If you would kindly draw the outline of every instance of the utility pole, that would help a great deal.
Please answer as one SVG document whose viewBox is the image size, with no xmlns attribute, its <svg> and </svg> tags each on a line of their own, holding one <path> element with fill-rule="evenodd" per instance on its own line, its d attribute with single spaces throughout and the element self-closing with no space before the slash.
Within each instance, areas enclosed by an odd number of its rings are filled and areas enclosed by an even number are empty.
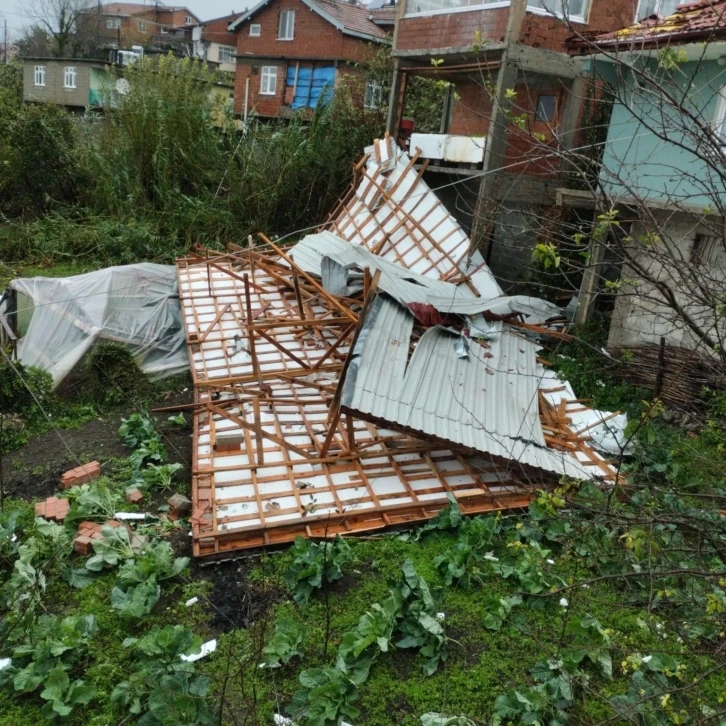
<svg viewBox="0 0 726 726">
<path fill-rule="evenodd" d="M 8 62 L 8 51 L 7 28 L 7 19 L 4 19 L 4 46 L 3 44 L 4 52 L 4 63 L 7 64 Z"/>
</svg>

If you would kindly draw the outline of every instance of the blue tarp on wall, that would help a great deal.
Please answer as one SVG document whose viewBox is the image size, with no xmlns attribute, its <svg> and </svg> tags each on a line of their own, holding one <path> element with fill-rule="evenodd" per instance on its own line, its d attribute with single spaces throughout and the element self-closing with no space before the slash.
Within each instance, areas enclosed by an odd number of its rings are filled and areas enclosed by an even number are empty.
<svg viewBox="0 0 726 726">
<path fill-rule="evenodd" d="M 312 67 L 300 67 L 297 71 L 297 83 L 294 97 L 290 107 L 296 109 L 308 107 L 315 109 L 321 97 L 326 100 L 332 96 L 335 80 L 336 70 L 334 66 Z M 286 87 L 294 87 L 296 70 L 293 65 L 287 68 Z"/>
</svg>

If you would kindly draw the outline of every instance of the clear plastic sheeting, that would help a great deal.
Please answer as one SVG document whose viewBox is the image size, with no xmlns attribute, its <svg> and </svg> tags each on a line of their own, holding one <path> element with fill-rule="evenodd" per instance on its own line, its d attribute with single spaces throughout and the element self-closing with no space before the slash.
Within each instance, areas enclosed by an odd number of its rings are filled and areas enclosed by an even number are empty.
<svg viewBox="0 0 726 726">
<path fill-rule="evenodd" d="M 26 330 L 20 329 L 21 336 L 17 343 L 17 356 L 22 364 L 44 369 L 52 375 L 55 387 L 61 383 L 95 344 L 101 341 L 112 341 L 127 345 L 143 372 L 155 378 L 187 371 L 189 366 L 178 296 L 175 267 L 148 263 L 125 266 L 118 266 L 66 278 L 20 278 L 10 282 L 10 290 L 17 293 L 17 310 L 8 312 L 17 314 L 19 319 L 32 313 Z"/>
</svg>

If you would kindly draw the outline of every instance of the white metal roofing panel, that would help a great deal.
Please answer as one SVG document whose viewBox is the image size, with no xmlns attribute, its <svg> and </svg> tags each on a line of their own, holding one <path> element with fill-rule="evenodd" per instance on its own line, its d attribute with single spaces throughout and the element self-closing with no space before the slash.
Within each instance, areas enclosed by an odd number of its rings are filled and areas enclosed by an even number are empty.
<svg viewBox="0 0 726 726">
<path fill-rule="evenodd" d="M 401 427 L 544 470 L 581 479 L 591 478 L 594 473 L 569 454 L 552 450 L 546 446 L 539 416 L 538 391 L 541 375 L 536 362 L 537 344 L 506 331 L 485 347 L 471 340 L 467 358 L 458 357 L 455 347 L 458 336 L 440 326 L 431 327 L 424 333 L 409 360 L 408 356 L 414 317 L 395 301 L 379 295 L 359 335 L 347 375 L 343 382 L 342 404 L 345 409 L 397 424 Z"/>
</svg>

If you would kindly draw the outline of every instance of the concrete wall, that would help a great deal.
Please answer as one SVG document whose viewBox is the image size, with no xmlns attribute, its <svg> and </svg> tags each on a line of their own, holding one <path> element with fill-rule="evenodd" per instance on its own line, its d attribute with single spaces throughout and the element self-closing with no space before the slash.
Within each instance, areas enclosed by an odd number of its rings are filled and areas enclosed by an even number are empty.
<svg viewBox="0 0 726 726">
<path fill-rule="evenodd" d="M 634 346 L 646 343 L 658 344 L 664 335 L 667 344 L 690 348 L 696 345 L 693 335 L 675 312 L 667 305 L 657 303 L 662 298 L 653 286 L 640 281 L 635 284 L 626 284 L 618 292 L 612 317 L 608 346 Z M 666 265 L 654 255 L 643 253 L 638 261 L 656 278 L 668 281 L 670 287 L 677 291 L 677 302 L 696 320 L 707 329 L 713 329 L 716 319 L 712 310 L 699 303 L 697 291 L 693 291 L 693 284 L 682 279 L 679 269 L 699 270 L 690 262 L 696 234 L 713 235 L 713 230 L 702 226 L 697 218 L 684 213 L 662 211 L 653 213 L 658 222 L 658 231 L 667 230 L 667 241 L 680 252 L 667 254 L 671 261 Z M 722 294 L 726 293 L 726 250 L 722 239 L 718 239 L 712 255 L 703 265 L 703 276 L 698 275 L 702 282 Z M 630 233 L 636 240 L 652 230 L 643 222 L 635 222 Z M 623 268 L 620 279 L 637 282 L 637 273 Z M 682 254 L 687 263 L 679 266 L 677 254 Z M 720 336 L 722 340 L 726 329 L 722 321 Z"/>
<path fill-rule="evenodd" d="M 544 207 L 527 203 L 506 202 L 499 205 L 495 218 L 491 249 L 488 264 L 505 293 L 506 293 L 520 281 L 531 262 L 532 252 L 535 245 Z"/>
<path fill-rule="evenodd" d="M 25 101 L 51 102 L 63 105 L 85 107 L 89 105 L 90 74 L 93 64 L 81 60 L 49 59 L 38 60 L 26 59 L 23 63 L 23 97 Z M 72 66 L 76 68 L 76 89 L 71 89 L 63 87 L 65 66 Z M 35 87 L 34 82 L 34 72 L 36 65 L 46 66 L 45 87 Z M 97 63 L 94 67 L 101 67 Z"/>
<path fill-rule="evenodd" d="M 709 169 L 707 164 L 690 151 L 695 141 L 683 130 L 684 116 L 673 122 L 653 101 L 653 88 L 642 92 L 634 89 L 632 76 L 625 70 L 626 75 L 618 81 L 618 100 L 613 109 L 607 143 L 603 158 L 602 181 L 612 195 L 632 196 L 635 189 L 640 197 L 674 204 L 684 203 L 711 207 L 719 201 L 726 204 L 726 195 L 723 191 L 723 181 Z M 715 60 L 705 60 L 700 62 L 684 63 L 671 76 L 665 77 L 663 82 L 678 90 L 693 113 L 699 116 L 704 123 L 711 124 L 715 119 L 718 94 L 724 84 L 723 69 Z M 597 69 L 606 78 L 614 75 L 612 64 L 598 64 Z M 663 133 L 667 139 L 658 138 Z"/>
</svg>

